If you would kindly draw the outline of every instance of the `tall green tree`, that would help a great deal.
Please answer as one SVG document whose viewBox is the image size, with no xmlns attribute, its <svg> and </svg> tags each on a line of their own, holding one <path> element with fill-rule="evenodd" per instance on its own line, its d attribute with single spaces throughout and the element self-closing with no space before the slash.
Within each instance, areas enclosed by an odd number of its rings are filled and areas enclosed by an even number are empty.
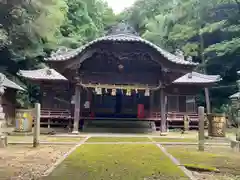
<svg viewBox="0 0 240 180">
<path fill-rule="evenodd" d="M 219 107 L 222 104 L 227 103 L 229 95 L 234 92 L 234 88 L 230 88 L 236 79 L 236 70 L 240 68 L 240 64 L 237 58 L 239 55 L 239 18 L 239 0 L 183 0 L 161 1 L 161 7 L 158 6 L 154 0 L 146 2 L 140 0 L 135 3 L 133 7 L 124 12 L 128 14 L 128 16 L 124 16 L 131 21 L 134 21 L 133 26 L 140 24 L 139 33 L 145 38 L 173 52 L 175 49 L 179 49 L 183 50 L 185 56 L 192 56 L 194 60 L 199 62 L 201 64 L 198 68 L 199 71 L 206 72 L 209 74 L 219 74 L 224 78 L 221 85 L 226 86 L 230 85 L 230 87 L 225 89 L 215 89 L 212 97 L 212 101 L 215 107 Z M 149 7 L 152 11 L 145 12 Z"/>
<path fill-rule="evenodd" d="M 106 28 L 111 25 L 115 23 L 115 16 L 112 10 L 108 6 L 105 2 L 96 0 L 68 0 L 67 3 L 69 9 L 67 15 L 67 19 L 64 24 L 61 28 L 61 32 L 63 36 L 61 40 L 60 45 L 75 48 L 104 34 Z"/>
<path fill-rule="evenodd" d="M 57 40 L 57 36 L 59 32 L 59 29 L 63 22 L 65 18 L 65 14 L 67 11 L 67 6 L 64 0 L 39 0 L 25 1 L 23 0 L 19 1 L 12 0 L 8 1 L 0 1 L 0 23 L 5 36 L 5 41 L 7 41 L 4 46 L 10 52 L 12 56 L 11 58 L 16 60 L 31 59 L 44 54 L 44 43 L 49 42 L 53 42 Z"/>
</svg>

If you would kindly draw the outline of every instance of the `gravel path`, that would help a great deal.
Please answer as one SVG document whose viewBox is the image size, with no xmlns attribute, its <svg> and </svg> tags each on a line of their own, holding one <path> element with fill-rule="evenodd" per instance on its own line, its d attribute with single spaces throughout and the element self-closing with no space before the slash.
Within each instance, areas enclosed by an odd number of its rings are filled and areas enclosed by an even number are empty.
<svg viewBox="0 0 240 180">
<path fill-rule="evenodd" d="M 4 149 L 0 149 L 0 180 L 34 180 L 38 178 L 49 168 L 61 157 L 67 152 L 71 149 L 72 146 L 67 145 L 61 146 L 39 146 L 41 147 L 35 149 L 30 146 L 25 146 L 19 145 L 17 146 L 10 146 Z"/>
</svg>

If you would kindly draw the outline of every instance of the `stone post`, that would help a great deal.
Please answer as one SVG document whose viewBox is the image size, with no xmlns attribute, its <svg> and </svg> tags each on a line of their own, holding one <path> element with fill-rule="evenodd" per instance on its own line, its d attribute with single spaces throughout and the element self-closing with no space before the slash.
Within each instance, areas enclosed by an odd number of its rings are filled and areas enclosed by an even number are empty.
<svg viewBox="0 0 240 180">
<path fill-rule="evenodd" d="M 240 95 L 239 93 L 238 101 L 238 105 L 237 109 L 238 107 L 237 118 L 237 126 L 238 126 L 236 134 L 236 140 L 239 141 L 240 141 L 240 111 L 239 107 L 240 105 Z M 240 80 L 237 80 L 238 93 L 239 92 L 240 94 Z M 237 74 L 240 75 L 239 71 L 238 70 Z"/>
<path fill-rule="evenodd" d="M 2 97 L 5 91 L 4 90 L 3 82 L 4 82 L 5 77 L 4 75 L 0 73 L 0 147 L 5 147 L 7 144 L 7 139 L 5 138 L 8 138 L 3 135 L 3 130 L 6 124 L 5 117 L 5 113 L 3 112 L 2 101 Z"/>
<path fill-rule="evenodd" d="M 5 91 L 4 89 L 3 82 L 5 78 L 5 77 L 4 75 L 0 73 L 0 136 L 2 133 L 2 129 L 5 125 L 6 121 L 5 123 L 5 113 L 3 112 L 2 101 L 2 96 L 3 96 Z"/>
<path fill-rule="evenodd" d="M 199 125 L 198 130 L 199 128 L 198 133 L 198 150 L 200 151 L 204 151 L 204 143 L 205 139 L 204 132 L 204 107 L 199 107 L 198 110 L 198 115 L 199 123 L 198 127 Z"/>
<path fill-rule="evenodd" d="M 41 106 L 38 102 L 37 104 L 36 102 L 34 110 L 35 115 L 34 128 L 33 144 L 33 147 L 37 147 L 39 146 L 40 134 L 40 118 Z"/>
</svg>

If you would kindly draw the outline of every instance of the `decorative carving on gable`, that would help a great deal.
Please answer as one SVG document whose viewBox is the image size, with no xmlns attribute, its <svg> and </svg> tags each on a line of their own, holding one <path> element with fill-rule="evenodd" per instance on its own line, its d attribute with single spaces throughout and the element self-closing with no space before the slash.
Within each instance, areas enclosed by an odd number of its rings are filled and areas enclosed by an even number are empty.
<svg viewBox="0 0 240 180">
<path fill-rule="evenodd" d="M 65 47 L 61 47 L 59 48 L 55 51 L 52 51 L 51 56 L 52 57 L 62 55 L 66 55 L 64 54 L 68 53 L 74 49 L 72 49 Z"/>
</svg>

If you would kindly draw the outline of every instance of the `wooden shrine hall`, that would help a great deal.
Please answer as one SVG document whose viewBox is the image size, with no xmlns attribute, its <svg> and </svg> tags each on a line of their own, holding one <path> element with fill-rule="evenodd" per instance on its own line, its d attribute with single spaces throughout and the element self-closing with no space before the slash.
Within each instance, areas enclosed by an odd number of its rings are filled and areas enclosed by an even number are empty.
<svg viewBox="0 0 240 180">
<path fill-rule="evenodd" d="M 204 75 L 193 71 L 198 64 L 184 59 L 182 55 L 175 55 L 170 53 L 150 42 L 139 37 L 132 28 L 123 25 L 119 25 L 111 29 L 108 35 L 94 40 L 77 49 L 72 49 L 62 48 L 56 52 L 52 53 L 45 61 L 48 65 L 46 68 L 34 70 L 20 70 L 19 75 L 26 78 L 32 82 L 40 85 L 41 93 L 41 121 L 49 125 L 60 120 L 64 124 L 69 123 L 73 123 L 73 131 L 78 132 L 84 121 L 91 120 L 105 120 L 107 119 L 137 121 L 153 121 L 161 125 L 161 132 L 167 131 L 167 125 L 177 127 L 178 122 L 183 122 L 183 116 L 187 114 L 194 125 L 198 120 L 196 111 L 195 96 L 202 88 L 211 86 L 220 80 L 219 75 Z"/>
</svg>

